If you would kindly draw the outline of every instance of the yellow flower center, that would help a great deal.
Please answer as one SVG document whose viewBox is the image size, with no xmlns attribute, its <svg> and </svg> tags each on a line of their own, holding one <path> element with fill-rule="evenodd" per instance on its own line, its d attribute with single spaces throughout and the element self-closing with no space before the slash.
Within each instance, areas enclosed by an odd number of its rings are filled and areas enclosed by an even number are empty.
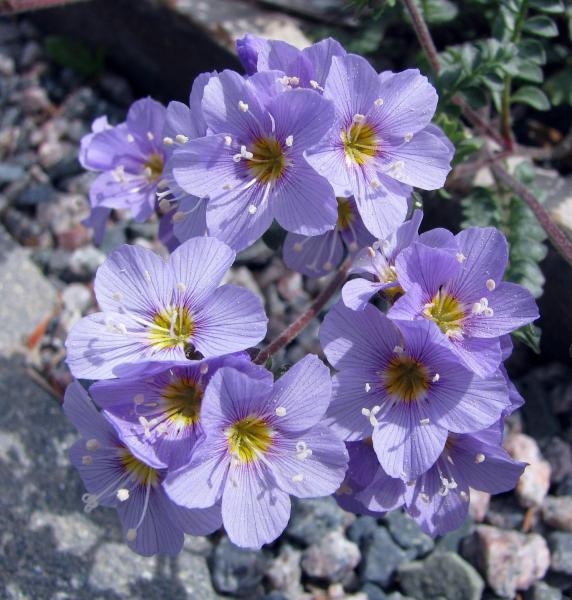
<svg viewBox="0 0 572 600">
<path fill-rule="evenodd" d="M 364 122 L 357 122 L 352 124 L 350 128 L 342 132 L 342 140 L 347 160 L 361 166 L 368 162 L 371 158 L 377 155 L 380 149 L 380 140 L 372 127 Z"/>
<path fill-rule="evenodd" d="M 355 215 L 352 210 L 351 204 L 347 199 L 341 198 L 337 198 L 338 210 L 338 214 L 337 225 L 340 230 L 344 230 L 348 229 L 355 219 Z"/>
<path fill-rule="evenodd" d="M 146 162 L 144 166 L 147 172 L 147 178 L 153 182 L 157 180 L 162 175 L 164 166 L 163 157 L 157 153 L 153 153 Z"/>
<path fill-rule="evenodd" d="M 254 415 L 251 415 L 239 420 L 229 427 L 225 432 L 228 442 L 230 453 L 234 456 L 241 462 L 251 462 L 257 459 L 259 455 L 264 453 L 268 450 L 272 443 L 273 430 L 262 419 Z"/>
<path fill-rule="evenodd" d="M 247 160 L 247 165 L 254 176 L 259 182 L 264 184 L 273 182 L 277 180 L 284 174 L 287 164 L 287 160 L 281 144 L 274 138 L 261 138 L 255 141 L 250 151 L 253 157 Z"/>
<path fill-rule="evenodd" d="M 160 478 L 157 470 L 147 465 L 134 456 L 127 448 L 120 448 L 119 451 L 121 462 L 126 471 L 130 473 L 137 483 L 141 485 L 149 485 L 154 486 L 158 484 Z"/>
<path fill-rule="evenodd" d="M 181 428 L 193 425 L 199 422 L 201 404 L 204 393 L 202 386 L 195 381 L 185 377 L 176 380 L 166 386 L 161 395 L 166 404 L 165 409 L 165 413 L 173 424 Z"/>
<path fill-rule="evenodd" d="M 430 382 L 429 374 L 426 368 L 416 360 L 407 356 L 400 355 L 393 358 L 386 369 L 385 374 L 385 384 L 387 392 L 402 401 L 406 402 L 410 402 L 418 400 L 426 393 L 429 388 Z"/>
<path fill-rule="evenodd" d="M 194 330 L 194 322 L 191 317 L 190 313 L 186 307 L 164 309 L 153 318 L 153 324 L 150 330 L 150 340 L 151 344 L 159 349 L 171 348 L 180 345 L 185 345 L 188 341 Z"/>
<path fill-rule="evenodd" d="M 462 335 L 462 324 L 465 314 L 461 303 L 451 295 L 446 292 L 439 290 L 430 303 L 425 307 L 424 316 L 434 321 L 439 327 L 443 333 L 450 337 L 458 337 Z"/>
</svg>

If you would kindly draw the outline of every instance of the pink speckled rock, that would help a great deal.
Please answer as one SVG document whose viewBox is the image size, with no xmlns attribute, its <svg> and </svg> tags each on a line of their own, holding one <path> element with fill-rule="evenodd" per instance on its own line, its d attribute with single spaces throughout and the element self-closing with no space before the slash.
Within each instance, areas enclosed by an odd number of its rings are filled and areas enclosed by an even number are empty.
<svg viewBox="0 0 572 600">
<path fill-rule="evenodd" d="M 520 461 L 527 462 L 528 464 L 516 488 L 516 494 L 520 504 L 524 507 L 537 507 L 541 506 L 548 492 L 550 486 L 551 470 L 550 464 L 543 458 L 539 448 L 535 440 L 524 434 L 516 433 L 508 436 L 505 443 L 506 448 L 513 458 Z"/>
<path fill-rule="evenodd" d="M 547 544 L 543 537 L 537 534 L 524 534 L 510 530 L 506 530 L 484 525 L 478 525 L 474 534 L 465 546 L 464 553 L 474 560 L 490 586 L 500 596 L 513 598 L 516 592 L 527 590 L 534 582 L 543 578 L 550 565 L 550 554 Z"/>
</svg>

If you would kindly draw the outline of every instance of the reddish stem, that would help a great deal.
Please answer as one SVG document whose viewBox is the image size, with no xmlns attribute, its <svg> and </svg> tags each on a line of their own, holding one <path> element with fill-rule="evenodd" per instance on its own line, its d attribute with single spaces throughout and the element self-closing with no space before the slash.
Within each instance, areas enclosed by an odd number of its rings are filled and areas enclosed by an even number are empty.
<svg viewBox="0 0 572 600">
<path fill-rule="evenodd" d="M 265 348 L 259 352 L 253 362 L 262 366 L 269 358 L 296 338 L 301 332 L 319 313 L 327 303 L 344 283 L 347 277 L 351 264 L 351 259 L 347 258 L 341 266 L 339 270 L 331 281 L 317 297 L 307 310 L 299 317 Z"/>
</svg>

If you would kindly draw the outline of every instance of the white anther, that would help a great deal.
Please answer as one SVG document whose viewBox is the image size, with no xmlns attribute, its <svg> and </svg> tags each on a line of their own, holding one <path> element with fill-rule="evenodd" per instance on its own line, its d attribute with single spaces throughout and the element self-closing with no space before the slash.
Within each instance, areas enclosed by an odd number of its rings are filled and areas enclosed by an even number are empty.
<svg viewBox="0 0 572 600">
<path fill-rule="evenodd" d="M 314 80 L 310 80 L 310 82 L 309 82 L 311 87 L 316 90 L 324 91 L 324 89 L 318 82 Z"/>
<path fill-rule="evenodd" d="M 473 304 L 471 312 L 476 315 L 484 314 L 486 316 L 491 316 L 494 314 L 492 310 L 488 305 L 488 299 L 483 297 L 478 302 Z"/>
<path fill-rule="evenodd" d="M 463 263 L 466 259 L 466 257 L 463 253 L 459 252 L 460 253 L 456 253 L 456 258 L 459 263 Z"/>
<path fill-rule="evenodd" d="M 154 140 L 154 134 L 150 131 L 148 131 L 146 135 L 147 135 L 148 140 L 150 141 Z"/>
<path fill-rule="evenodd" d="M 357 113 L 358 114 L 354 114 L 352 119 L 354 123 L 356 123 L 360 124 L 364 122 L 365 122 L 365 115 Z"/>
<path fill-rule="evenodd" d="M 133 401 L 135 405 L 140 405 L 144 403 L 145 399 L 143 394 L 142 393 L 138 393 L 140 394 L 136 394 L 133 398 Z"/>
<path fill-rule="evenodd" d="M 329 261 L 327 261 L 323 266 L 324 270 L 329 271 L 331 271 L 333 268 L 333 264 Z"/>
<path fill-rule="evenodd" d="M 227 134 L 224 138 L 225 144 L 226 146 L 230 146 L 232 143 L 232 137 L 228 135 Z"/>
<path fill-rule="evenodd" d="M 159 207 L 160 211 L 164 214 L 170 211 L 171 207 L 171 205 L 170 201 L 165 198 L 162 198 L 159 203 Z"/>
<path fill-rule="evenodd" d="M 124 183 L 126 180 L 125 173 L 125 169 L 124 165 L 119 165 L 114 169 L 112 171 L 112 176 L 115 181 L 119 183 Z"/>
<path fill-rule="evenodd" d="M 124 323 L 118 323 L 116 326 L 117 331 L 121 334 L 124 335 L 128 334 L 127 333 L 127 328 Z"/>
<path fill-rule="evenodd" d="M 380 187 L 381 185 L 378 179 L 372 179 L 370 183 L 371 187 L 374 189 L 376 189 Z"/>
<path fill-rule="evenodd" d="M 429 503 L 430 499 L 429 495 L 426 493 L 422 492 L 420 495 L 421 500 L 425 503 Z"/>
<path fill-rule="evenodd" d="M 287 410 L 286 408 L 282 406 L 278 406 L 275 410 L 275 414 L 279 417 L 283 417 L 286 416 L 287 412 Z"/>
<path fill-rule="evenodd" d="M 483 311 L 483 315 L 486 317 L 492 317 L 494 314 L 494 312 L 492 308 L 490 307 L 486 307 Z"/>
<path fill-rule="evenodd" d="M 286 146 L 290 147 L 293 145 L 293 141 L 294 141 L 293 135 L 288 135 L 290 136 L 286 137 L 285 142 Z"/>
<path fill-rule="evenodd" d="M 448 453 L 447 456 L 447 460 L 450 464 L 454 465 L 455 464 L 452 458 Z"/>
<path fill-rule="evenodd" d="M 400 176 L 403 172 L 405 168 L 405 164 L 404 161 L 398 160 L 390 166 L 389 171 L 389 173 L 396 176 Z"/>
<path fill-rule="evenodd" d="M 371 386 L 372 387 L 370 383 L 365 383 L 365 392 L 367 393 L 371 390 Z"/>
<path fill-rule="evenodd" d="M 298 86 L 300 82 L 300 81 L 299 77 L 295 76 L 291 76 L 293 77 L 289 77 L 289 81 L 290 85 L 294 86 Z"/>
<path fill-rule="evenodd" d="M 302 473 L 298 473 L 292 477 L 292 481 L 296 483 L 302 482 L 304 480 L 304 476 Z"/>
<path fill-rule="evenodd" d="M 85 465 L 91 465 L 93 460 L 91 456 L 87 455 L 86 455 L 82 457 L 82 464 Z"/>
<path fill-rule="evenodd" d="M 231 189 L 231 185 L 227 183 L 223 185 L 223 190 L 228 191 Z"/>
<path fill-rule="evenodd" d="M 183 144 L 187 143 L 189 141 L 189 137 L 183 134 L 177 134 L 175 138 L 178 143 Z"/>
<path fill-rule="evenodd" d="M 465 491 L 461 491 L 460 494 L 461 499 L 464 501 L 469 501 L 469 496 Z"/>
<path fill-rule="evenodd" d="M 492 292 L 496 287 L 496 282 L 492 279 L 488 279 L 486 282 L 486 286 L 488 290 Z"/>
<path fill-rule="evenodd" d="M 439 381 L 440 377 L 439 373 L 435 373 L 435 374 L 432 379 L 432 382 L 435 383 Z"/>
<path fill-rule="evenodd" d="M 140 416 L 138 420 L 141 426 L 143 427 L 145 436 L 148 437 L 151 435 L 150 428 L 150 424 L 151 424 L 144 416 Z"/>
<path fill-rule="evenodd" d="M 430 419 L 428 418 L 422 418 L 424 419 L 420 419 L 419 423 L 422 425 L 428 425 L 430 423 Z"/>
<path fill-rule="evenodd" d="M 98 449 L 100 445 L 99 441 L 95 438 L 91 438 L 86 441 L 86 448 L 87 450 L 92 452 Z"/>
<path fill-rule="evenodd" d="M 376 416 L 379 412 L 381 409 L 381 407 L 377 405 L 370 410 L 366 408 L 362 408 L 362 414 L 367 417 L 370 422 L 370 424 L 374 427 L 378 424 Z"/>
<path fill-rule="evenodd" d="M 114 292 L 112 295 L 113 300 L 117 301 L 118 302 L 122 301 L 124 296 L 123 295 L 121 292 Z"/>
<path fill-rule="evenodd" d="M 172 219 L 172 223 L 177 223 L 181 222 L 186 219 L 186 215 L 184 212 L 178 211 L 173 215 Z"/>
<path fill-rule="evenodd" d="M 133 143 L 135 140 L 134 136 L 132 134 L 128 134 L 127 136 L 127 140 L 129 143 Z"/>
<path fill-rule="evenodd" d="M 486 456 L 482 453 L 478 453 L 475 457 L 475 463 L 478 464 L 479 464 L 485 461 Z"/>
<path fill-rule="evenodd" d="M 379 107 L 383 105 L 384 103 L 384 99 L 382 98 L 377 98 L 374 102 L 375 106 Z"/>
<path fill-rule="evenodd" d="M 248 210 L 249 214 L 253 215 L 257 212 L 257 208 L 255 205 L 251 204 L 250 206 L 249 204 Z"/>
<path fill-rule="evenodd" d="M 168 427 L 166 423 L 165 422 L 161 422 L 157 427 L 157 432 L 161 435 L 165 435 L 163 434 L 167 433 Z"/>
<path fill-rule="evenodd" d="M 206 363 L 200 366 L 200 373 L 204 375 L 208 373 L 209 369 L 209 365 Z"/>
<path fill-rule="evenodd" d="M 243 112 L 247 112 L 249 108 L 248 104 L 241 100 L 238 103 L 238 108 Z"/>
<path fill-rule="evenodd" d="M 393 351 L 394 353 L 399 355 L 404 353 L 404 349 L 402 346 L 398 345 L 396 345 L 393 349 Z"/>
<path fill-rule="evenodd" d="M 121 501 L 122 502 L 124 502 L 129 499 L 130 494 L 128 489 L 125 488 L 121 488 L 117 490 L 116 495 L 117 499 Z"/>
<path fill-rule="evenodd" d="M 178 282 L 176 285 L 177 289 L 181 292 L 185 292 L 187 288 L 187 286 L 186 284 L 182 282 Z"/>
<path fill-rule="evenodd" d="M 145 280 L 149 282 L 151 281 L 151 276 L 148 270 L 145 270 L 143 274 Z"/>
<path fill-rule="evenodd" d="M 173 138 L 169 137 L 170 136 L 165 136 L 163 139 L 163 143 L 166 145 L 173 145 L 174 143 L 174 142 Z"/>
<path fill-rule="evenodd" d="M 306 442 L 301 440 L 296 443 L 296 455 L 298 459 L 303 461 L 312 455 L 312 450 L 308 448 Z"/>
<path fill-rule="evenodd" d="M 240 155 L 241 157 L 246 159 L 249 160 L 253 158 L 253 153 L 247 150 L 246 146 L 244 145 L 242 145 L 240 151 Z"/>
<path fill-rule="evenodd" d="M 137 535 L 137 530 L 133 528 L 131 528 L 127 530 L 126 537 L 127 541 L 133 541 L 136 539 Z"/>
<path fill-rule="evenodd" d="M 301 243 L 297 242 L 293 245 L 294 252 L 301 252 L 303 248 L 303 246 Z"/>
<path fill-rule="evenodd" d="M 367 249 L 368 255 L 372 258 L 374 258 L 376 254 L 376 253 L 375 249 L 372 247 L 370 245 Z"/>
<path fill-rule="evenodd" d="M 241 154 L 237 153 L 238 154 L 233 155 L 233 161 L 237 163 L 241 161 L 242 159 L 242 158 Z"/>
</svg>

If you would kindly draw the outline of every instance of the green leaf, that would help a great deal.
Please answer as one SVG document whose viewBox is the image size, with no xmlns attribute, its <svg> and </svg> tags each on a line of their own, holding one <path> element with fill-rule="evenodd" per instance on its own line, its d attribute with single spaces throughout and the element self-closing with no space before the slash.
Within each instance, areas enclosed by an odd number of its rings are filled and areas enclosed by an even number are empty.
<svg viewBox="0 0 572 600">
<path fill-rule="evenodd" d="M 547 80 L 546 85 L 546 89 L 554 106 L 559 106 L 565 104 L 572 105 L 572 64 L 562 69 Z"/>
<path fill-rule="evenodd" d="M 565 12 L 565 8 L 563 4 L 560 0 L 529 0 L 529 6 L 541 12 L 552 14 L 561 14 Z"/>
<path fill-rule="evenodd" d="M 540 354 L 540 349 L 541 329 L 533 324 L 529 324 L 512 332 L 512 337 L 516 340 L 523 343 L 532 349 L 536 354 Z"/>
<path fill-rule="evenodd" d="M 65 37 L 57 36 L 48 36 L 45 43 L 48 55 L 57 63 L 63 66 L 71 69 L 77 73 L 86 77 L 93 77 L 99 74 L 103 70 L 104 56 L 102 50 L 92 51 L 89 47 L 82 43 Z"/>
<path fill-rule="evenodd" d="M 426 21 L 430 24 L 436 25 L 446 23 L 455 19 L 458 14 L 458 9 L 456 5 L 449 0 L 421 0 L 421 8 Z"/>
<path fill-rule="evenodd" d="M 558 34 L 558 29 L 554 21 L 546 16 L 542 15 L 533 17 L 527 20 L 524 25 L 523 30 L 528 33 L 541 37 L 556 37 Z"/>
<path fill-rule="evenodd" d="M 512 103 L 516 103 L 528 105 L 537 110 L 542 111 L 549 110 L 551 107 L 549 99 L 543 91 L 536 87 L 530 86 L 524 86 L 512 95 L 511 100 Z"/>
<path fill-rule="evenodd" d="M 544 77 L 542 69 L 534 62 L 530 60 L 526 61 L 521 61 L 520 68 L 515 78 L 518 79 L 535 83 L 542 83 Z"/>
<path fill-rule="evenodd" d="M 526 38 L 528 39 L 521 40 L 518 45 L 518 50 L 519 56 L 523 59 L 527 59 L 539 65 L 544 65 L 546 62 L 546 53 L 542 42 L 536 39 Z"/>
</svg>

